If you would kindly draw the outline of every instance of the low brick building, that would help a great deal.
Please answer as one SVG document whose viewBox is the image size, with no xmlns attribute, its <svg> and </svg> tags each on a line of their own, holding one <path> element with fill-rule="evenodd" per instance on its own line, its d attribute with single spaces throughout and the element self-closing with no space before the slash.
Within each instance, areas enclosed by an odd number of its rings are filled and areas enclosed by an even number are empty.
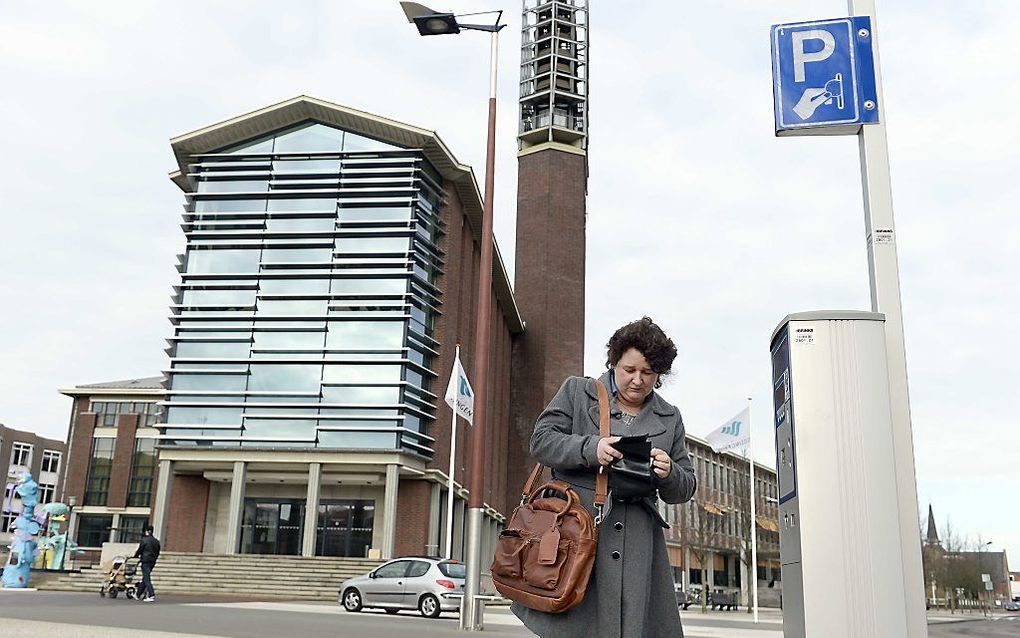
<svg viewBox="0 0 1020 638">
<path fill-rule="evenodd" d="M 161 402 L 166 394 L 161 385 L 162 376 L 82 385 L 59 391 L 72 399 L 71 417 L 67 440 L 68 458 L 64 480 L 65 501 L 74 503 L 70 525 L 71 536 L 81 547 L 98 549 L 106 541 L 135 542 L 151 519 L 151 508 L 155 487 L 157 431 L 154 426 L 162 417 Z"/>
</svg>

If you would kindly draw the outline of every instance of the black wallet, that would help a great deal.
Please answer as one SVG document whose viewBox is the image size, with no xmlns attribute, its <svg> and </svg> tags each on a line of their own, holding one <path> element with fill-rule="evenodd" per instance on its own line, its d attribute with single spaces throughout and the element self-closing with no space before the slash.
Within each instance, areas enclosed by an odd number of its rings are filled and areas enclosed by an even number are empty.
<svg viewBox="0 0 1020 638">
<path fill-rule="evenodd" d="M 609 466 L 609 489 L 614 499 L 625 499 L 655 495 L 655 478 L 650 453 L 652 445 L 647 435 L 641 436 L 624 436 L 612 446 L 617 450 L 622 453 L 623 457 L 612 462 Z"/>
</svg>

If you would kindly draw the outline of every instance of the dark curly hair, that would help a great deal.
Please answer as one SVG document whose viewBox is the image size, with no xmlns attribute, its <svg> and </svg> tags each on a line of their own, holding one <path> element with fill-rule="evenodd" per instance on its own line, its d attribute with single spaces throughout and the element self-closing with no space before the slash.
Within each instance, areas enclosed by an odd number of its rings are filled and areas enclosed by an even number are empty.
<svg viewBox="0 0 1020 638">
<path fill-rule="evenodd" d="M 659 375 L 655 388 L 662 387 L 662 377 L 670 373 L 672 364 L 677 354 L 675 345 L 652 319 L 646 316 L 641 319 L 625 325 L 617 330 L 612 336 L 607 344 L 607 368 L 615 366 L 619 361 L 625 352 L 634 347 L 645 357 L 653 371 Z"/>
</svg>

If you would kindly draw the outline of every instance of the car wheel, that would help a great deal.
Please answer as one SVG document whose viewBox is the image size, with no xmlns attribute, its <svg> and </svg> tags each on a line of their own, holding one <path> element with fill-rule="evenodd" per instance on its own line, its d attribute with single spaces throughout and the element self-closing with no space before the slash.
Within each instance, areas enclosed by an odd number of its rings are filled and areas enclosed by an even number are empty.
<svg viewBox="0 0 1020 638">
<path fill-rule="evenodd" d="M 359 591 L 353 587 L 344 592 L 342 599 L 343 607 L 350 612 L 359 612 L 362 608 L 362 599 Z"/>
<path fill-rule="evenodd" d="M 394 615 L 398 613 L 398 609 L 387 608 L 386 607 L 385 612 L 390 615 Z"/>
<path fill-rule="evenodd" d="M 439 601 L 433 594 L 426 594 L 420 599 L 418 608 L 422 616 L 429 618 L 438 618 L 441 612 Z"/>
</svg>

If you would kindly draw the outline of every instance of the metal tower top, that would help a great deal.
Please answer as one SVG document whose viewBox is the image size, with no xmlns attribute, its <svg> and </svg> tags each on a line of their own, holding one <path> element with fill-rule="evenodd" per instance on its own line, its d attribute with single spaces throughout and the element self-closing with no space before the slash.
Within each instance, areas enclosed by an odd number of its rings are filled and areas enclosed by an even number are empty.
<svg viewBox="0 0 1020 638">
<path fill-rule="evenodd" d="M 519 149 L 522 153 L 540 145 L 551 144 L 569 147 L 570 151 L 584 153 L 587 148 L 587 90 L 588 0 L 523 0 L 520 93 Z"/>
</svg>

